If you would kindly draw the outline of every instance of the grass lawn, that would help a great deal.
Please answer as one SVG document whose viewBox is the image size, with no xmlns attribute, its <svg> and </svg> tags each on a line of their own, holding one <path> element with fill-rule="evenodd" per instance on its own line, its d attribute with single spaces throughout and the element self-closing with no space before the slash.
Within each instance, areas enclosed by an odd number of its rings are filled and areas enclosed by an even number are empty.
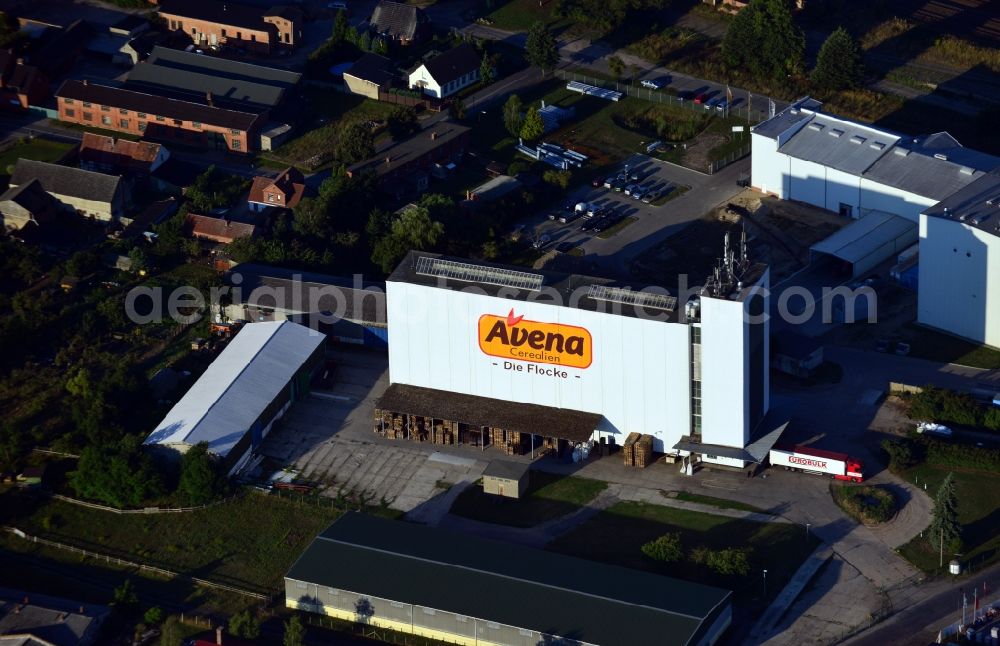
<svg viewBox="0 0 1000 646">
<path fill-rule="evenodd" d="M 553 0 L 510 0 L 485 16 L 490 26 L 509 31 L 526 31 L 536 22 L 540 21 L 546 24 L 549 30 L 560 31 L 573 24 L 571 19 L 553 17 L 552 12 L 557 3 Z"/>
<path fill-rule="evenodd" d="M 13 524 L 26 532 L 100 552 L 226 583 L 267 591 L 280 587 L 283 574 L 313 538 L 341 514 L 340 510 L 304 504 L 249 492 L 240 499 L 202 511 L 179 514 L 121 515 L 98 511 L 54 500 L 46 502 Z"/>
<path fill-rule="evenodd" d="M 670 201 L 679 197 L 689 191 L 691 187 L 684 185 L 675 185 L 670 187 L 670 190 L 664 195 L 655 200 L 651 204 L 654 206 L 660 206 Z"/>
<path fill-rule="evenodd" d="M 766 513 L 767 511 L 749 504 L 736 501 L 700 494 L 683 491 L 669 492 L 668 497 L 672 497 L 677 500 L 714 506 L 723 509 L 731 509 L 751 512 Z"/>
<path fill-rule="evenodd" d="M 908 324 L 901 331 L 901 336 L 905 336 L 911 347 L 911 355 L 917 357 L 931 360 L 958 364 L 977 368 L 992 369 L 1000 368 L 1000 350 L 978 345 L 961 339 L 912 324 Z"/>
<path fill-rule="evenodd" d="M 807 539 L 803 527 L 785 523 L 762 523 L 643 503 L 620 502 L 599 514 L 575 530 L 551 542 L 547 549 L 557 552 L 734 590 L 736 603 L 749 612 L 758 612 L 777 594 L 819 542 L 814 535 Z M 674 563 L 665 563 L 652 560 L 641 552 L 641 546 L 669 532 L 679 532 L 685 553 L 700 546 L 716 549 L 736 547 L 750 547 L 751 572 L 746 576 L 722 575 L 687 560 Z M 762 569 L 768 569 L 766 599 L 763 591 Z"/>
<path fill-rule="evenodd" d="M 606 239 L 610 238 L 618 233 L 626 227 L 638 220 L 638 217 L 630 216 L 624 219 L 613 226 L 600 232 L 597 237 L 602 239 Z"/>
<path fill-rule="evenodd" d="M 54 163 L 63 157 L 75 145 L 68 142 L 55 141 L 37 137 L 32 139 L 17 143 L 0 154 L 0 179 L 5 187 L 9 180 L 10 171 L 19 159 L 26 159 Z"/>
<path fill-rule="evenodd" d="M 907 471 L 905 477 L 911 482 L 917 482 L 920 487 L 926 482 L 928 494 L 933 496 L 949 471 L 954 473 L 958 503 L 959 521 L 962 525 L 962 538 L 964 545 L 962 560 L 967 566 L 972 563 L 977 569 L 984 564 L 996 561 L 1000 548 L 1000 532 L 996 531 L 1000 524 L 1000 474 L 977 471 L 961 471 L 922 464 Z M 925 535 L 924 539 L 918 536 L 899 549 L 900 553 L 914 565 L 927 572 L 938 571 L 939 551 L 936 545 L 932 545 Z M 953 556 L 945 547 L 944 561 L 946 566 Z"/>
<path fill-rule="evenodd" d="M 520 500 L 507 499 L 483 493 L 481 482 L 469 487 L 460 494 L 453 504 L 451 513 L 478 521 L 525 528 L 569 514 L 593 500 L 607 486 L 606 482 L 583 478 L 532 471 L 529 475 L 529 486 L 526 496 Z"/>
</svg>

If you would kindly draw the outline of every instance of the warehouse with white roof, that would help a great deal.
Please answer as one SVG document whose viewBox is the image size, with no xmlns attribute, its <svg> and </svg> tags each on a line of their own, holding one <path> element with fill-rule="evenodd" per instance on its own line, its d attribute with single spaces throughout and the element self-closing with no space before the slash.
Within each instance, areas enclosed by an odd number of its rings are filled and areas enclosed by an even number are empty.
<svg viewBox="0 0 1000 646">
<path fill-rule="evenodd" d="M 307 394 L 312 376 L 323 360 L 326 336 L 307 327 L 287 321 L 248 324 L 243 327 L 223 351 L 145 440 L 146 445 L 179 454 L 202 442 L 207 443 L 209 453 L 218 457 L 230 475 L 242 468 L 270 430 L 275 420 L 281 417 L 291 404 Z"/>
</svg>

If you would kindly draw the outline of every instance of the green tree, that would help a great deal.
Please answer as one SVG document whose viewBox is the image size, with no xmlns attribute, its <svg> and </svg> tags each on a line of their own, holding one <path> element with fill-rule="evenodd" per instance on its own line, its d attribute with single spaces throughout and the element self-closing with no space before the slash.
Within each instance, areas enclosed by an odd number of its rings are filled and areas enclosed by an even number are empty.
<svg viewBox="0 0 1000 646">
<path fill-rule="evenodd" d="M 224 493 L 226 483 L 216 464 L 208 450 L 208 442 L 200 442 L 188 450 L 183 456 L 181 462 L 178 489 L 190 505 L 202 505 L 218 498 Z"/>
<path fill-rule="evenodd" d="M 384 38 L 380 37 L 376 37 L 372 42 L 372 51 L 378 55 L 387 56 L 389 53 L 389 47 L 387 42 Z"/>
<path fill-rule="evenodd" d="M 523 105 L 519 96 L 512 93 L 505 103 L 503 109 L 503 119 L 505 128 L 512 136 L 517 137 L 520 133 L 524 122 L 523 109 Z"/>
<path fill-rule="evenodd" d="M 157 625 L 163 622 L 164 616 L 163 610 L 158 606 L 153 606 L 146 610 L 143 616 L 144 623 L 151 625 Z"/>
<path fill-rule="evenodd" d="M 248 610 L 244 610 L 231 616 L 228 626 L 230 632 L 234 635 L 240 638 L 250 640 L 257 639 L 260 635 L 260 621 Z"/>
<path fill-rule="evenodd" d="M 734 70 L 745 70 L 753 77 L 784 80 L 787 75 L 798 73 L 801 69 L 805 46 L 804 36 L 801 30 L 795 25 L 789 0 L 751 0 L 750 4 L 738 13 L 730 23 L 723 44 L 723 58 L 728 67 Z"/>
<path fill-rule="evenodd" d="M 452 118 L 459 120 L 463 120 L 466 115 L 466 108 L 464 102 L 459 98 L 455 98 L 451 103 L 449 107 L 449 112 Z"/>
<path fill-rule="evenodd" d="M 567 170 L 550 169 L 543 172 L 542 180 L 548 183 L 563 190 L 567 190 L 569 186 L 572 176 L 571 172 Z"/>
<path fill-rule="evenodd" d="M 421 206 L 414 206 L 406 209 L 397 217 L 391 223 L 389 232 L 376 241 L 373 249 L 372 260 L 381 267 L 388 274 L 411 249 L 424 250 L 434 250 L 444 233 L 444 226 L 441 222 L 432 220 L 428 208 Z"/>
<path fill-rule="evenodd" d="M 683 549 L 681 541 L 681 537 L 679 533 L 668 533 L 652 541 L 645 544 L 641 547 L 641 551 L 648 557 L 663 562 L 675 562 L 680 560 L 683 556 Z"/>
<path fill-rule="evenodd" d="M 960 540 L 961 532 L 957 511 L 958 503 L 953 473 L 948 473 L 936 493 L 932 510 L 932 519 L 928 534 L 928 541 L 935 548 L 940 550 L 951 549 Z"/>
<path fill-rule="evenodd" d="M 616 55 L 609 56 L 607 60 L 609 69 L 611 73 L 615 78 L 620 80 L 623 77 L 625 69 L 625 65 L 622 59 Z"/>
<path fill-rule="evenodd" d="M 899 473 L 909 468 L 917 463 L 918 459 L 913 441 L 907 440 L 890 440 L 886 439 L 880 444 L 889 457 L 889 469 L 895 473 Z"/>
<path fill-rule="evenodd" d="M 131 271 L 135 273 L 143 273 L 148 267 L 148 260 L 145 251 L 140 246 L 135 246 L 129 251 L 128 256 L 131 262 Z"/>
<path fill-rule="evenodd" d="M 387 129 L 389 133 L 395 141 L 400 141 L 408 138 L 414 134 L 419 130 L 419 126 L 415 112 L 412 107 L 398 106 L 387 116 Z"/>
<path fill-rule="evenodd" d="M 113 597 L 111 605 L 120 610 L 128 612 L 135 608 L 139 602 L 138 596 L 130 579 L 126 579 L 122 584 L 113 590 Z"/>
<path fill-rule="evenodd" d="M 544 133 L 544 123 L 538 110 L 535 106 L 530 106 L 527 111 L 521 129 L 520 136 L 527 141 L 532 142 L 540 138 Z"/>
<path fill-rule="evenodd" d="M 142 449 L 140 439 L 132 435 L 126 435 L 117 442 L 109 445 L 89 445 L 82 450 L 77 465 L 77 469 L 69 474 L 70 484 L 79 496 L 109 504 L 119 508 L 138 507 L 148 500 L 162 493 L 161 479 L 150 458 Z"/>
<path fill-rule="evenodd" d="M 335 17 L 330 40 L 334 45 L 340 45 L 346 40 L 347 34 L 350 27 L 347 18 L 346 11 L 342 10 L 338 10 Z"/>
<path fill-rule="evenodd" d="M 725 548 L 711 552 L 708 557 L 708 566 L 715 571 L 721 574 L 746 576 L 750 572 L 749 553 L 749 549 L 735 548 Z"/>
<path fill-rule="evenodd" d="M 182 627 L 177 617 L 172 615 L 168 617 L 161 627 L 161 631 L 159 641 L 159 646 L 180 646 L 183 639 L 183 632 Z"/>
<path fill-rule="evenodd" d="M 484 51 L 480 66 L 480 70 L 481 82 L 483 86 L 489 86 L 495 81 L 497 60 L 497 56 L 492 56 L 487 52 Z"/>
<path fill-rule="evenodd" d="M 818 54 L 816 65 L 811 76 L 812 83 L 822 90 L 833 91 L 856 87 L 861 81 L 863 77 L 863 64 L 860 46 L 845 28 L 839 27 L 825 40 Z"/>
<path fill-rule="evenodd" d="M 542 69 L 543 73 L 553 70 L 558 63 L 560 58 L 556 41 L 543 22 L 535 22 L 529 29 L 525 46 L 525 54 L 529 63 Z"/>
<path fill-rule="evenodd" d="M 343 127 L 339 135 L 337 145 L 337 159 L 345 164 L 349 164 L 367 159 L 373 156 L 375 152 L 374 141 L 371 129 L 364 123 L 360 121 L 354 121 Z"/>
<path fill-rule="evenodd" d="M 366 52 L 371 49 L 371 37 L 367 30 L 365 30 L 358 36 L 357 43 L 358 48 L 362 51 Z"/>
<path fill-rule="evenodd" d="M 249 181 L 242 177 L 224 172 L 211 165 L 200 175 L 196 178 L 185 194 L 187 200 L 195 211 L 204 213 L 233 204 L 249 187 Z"/>
<path fill-rule="evenodd" d="M 305 628 L 298 615 L 293 615 L 284 624 L 284 631 L 283 646 L 303 646 L 305 637 Z"/>
<path fill-rule="evenodd" d="M 29 445 L 27 434 L 22 432 L 10 422 L 5 422 L 0 425 L 0 470 L 15 470 L 21 459 L 27 452 Z"/>
</svg>

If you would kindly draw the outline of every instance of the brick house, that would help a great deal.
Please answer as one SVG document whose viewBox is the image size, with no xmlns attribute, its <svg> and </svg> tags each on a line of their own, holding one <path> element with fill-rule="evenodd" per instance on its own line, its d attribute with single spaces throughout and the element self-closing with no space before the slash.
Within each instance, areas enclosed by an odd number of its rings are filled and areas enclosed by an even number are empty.
<svg viewBox="0 0 1000 646">
<path fill-rule="evenodd" d="M 198 214 L 190 213 L 186 215 L 186 227 L 189 234 L 194 239 L 222 244 L 229 244 L 238 238 L 253 237 L 256 233 L 255 225 L 247 223 L 235 222 L 225 218 L 215 217 Z"/>
<path fill-rule="evenodd" d="M 87 132 L 83 135 L 78 154 L 79 164 L 82 169 L 113 174 L 119 173 L 131 176 L 147 176 L 161 166 L 169 156 L 167 149 L 157 143 L 119 139 Z"/>
<path fill-rule="evenodd" d="M 264 10 L 260 8 L 228 1 L 212 0 L 164 0 L 158 14 L 170 31 L 186 34 L 196 46 L 223 45 L 261 54 L 269 54 L 281 48 L 294 48 L 302 42 L 304 17 L 298 8 L 280 5 Z"/>
<path fill-rule="evenodd" d="M 303 175 L 293 167 L 288 167 L 274 178 L 259 176 L 254 178 L 248 199 L 248 206 L 251 211 L 260 212 L 270 207 L 285 208 L 294 208 L 306 194 L 307 189 Z"/>
<path fill-rule="evenodd" d="M 430 176 L 437 167 L 459 162 L 470 141 L 470 128 L 446 121 L 434 125 L 380 153 L 377 157 L 354 164 L 347 169 L 348 177 L 367 172 L 375 173 L 380 190 L 399 199 L 409 194 L 427 191 Z"/>
<path fill-rule="evenodd" d="M 67 79 L 56 93 L 59 119 L 66 122 L 147 137 L 151 139 L 173 141 L 193 146 L 201 146 L 241 153 L 254 152 L 259 140 L 259 132 L 266 120 L 266 114 L 253 114 L 179 100 L 165 98 L 139 92 Z"/>
<path fill-rule="evenodd" d="M 23 58 L 16 56 L 13 50 L 0 50 L 0 101 L 3 105 L 26 109 L 31 105 L 39 104 L 49 97 L 49 79 L 43 70 L 37 66 L 26 64 Z"/>
</svg>

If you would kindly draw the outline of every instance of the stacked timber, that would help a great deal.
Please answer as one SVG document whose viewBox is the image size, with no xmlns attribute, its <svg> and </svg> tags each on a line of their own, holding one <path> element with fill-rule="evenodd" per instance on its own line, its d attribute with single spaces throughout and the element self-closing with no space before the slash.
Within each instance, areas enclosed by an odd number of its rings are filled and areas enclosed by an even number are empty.
<svg viewBox="0 0 1000 646">
<path fill-rule="evenodd" d="M 628 467 L 635 466 L 635 459 L 634 446 L 639 440 L 641 436 L 638 432 L 632 432 L 627 437 L 623 446 L 624 465 Z"/>
<path fill-rule="evenodd" d="M 387 436 L 387 432 L 391 429 L 393 416 L 391 412 L 377 409 L 374 412 L 374 432 L 379 435 Z"/>
<path fill-rule="evenodd" d="M 457 431 L 458 424 L 454 422 L 442 420 L 437 420 L 433 427 L 431 439 L 432 443 L 437 444 L 448 445 L 455 444 L 455 439 L 458 434 Z"/>
<path fill-rule="evenodd" d="M 507 455 L 520 455 L 524 453 L 524 448 L 529 444 L 520 432 L 509 431 L 499 428 L 491 427 L 489 430 L 490 443 Z"/>
<path fill-rule="evenodd" d="M 653 463 L 653 436 L 644 433 L 637 442 L 632 446 L 634 466 L 644 468 Z"/>
<path fill-rule="evenodd" d="M 406 421 L 404 415 L 390 413 L 390 423 L 387 423 L 385 429 L 386 437 L 390 439 L 406 439 Z"/>
</svg>

